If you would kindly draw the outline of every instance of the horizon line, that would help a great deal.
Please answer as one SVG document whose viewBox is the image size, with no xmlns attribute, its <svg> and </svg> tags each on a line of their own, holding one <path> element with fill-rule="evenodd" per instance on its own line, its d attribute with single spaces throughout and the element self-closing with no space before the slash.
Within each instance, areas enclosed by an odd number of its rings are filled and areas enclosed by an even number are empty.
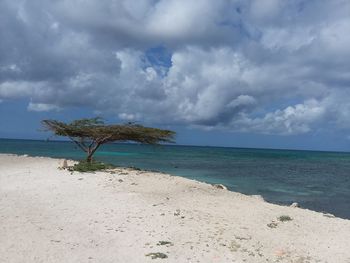
<svg viewBox="0 0 350 263">
<path fill-rule="evenodd" d="M 174 144 L 164 143 L 166 144 L 161 144 L 159 145 L 171 146 L 178 147 L 176 146 L 189 147 L 199 147 L 226 148 L 242 149 L 261 150 L 271 150 L 292 151 L 301 151 L 312 152 L 316 152 L 341 153 L 350 153 L 350 151 L 340 150 L 323 150 L 301 149 L 279 148 L 273 148 L 251 147 L 246 147 L 230 146 L 208 145 L 202 145 L 184 144 L 180 144 L 172 143 Z M 57 142 L 73 142 L 69 140 L 63 140 L 65 139 L 59 140 L 38 139 L 12 138 L 4 138 L 0 137 L 0 140 L 19 140 L 26 141 Z M 132 144 L 136 145 L 139 143 L 125 142 L 112 142 L 107 144 Z"/>
</svg>

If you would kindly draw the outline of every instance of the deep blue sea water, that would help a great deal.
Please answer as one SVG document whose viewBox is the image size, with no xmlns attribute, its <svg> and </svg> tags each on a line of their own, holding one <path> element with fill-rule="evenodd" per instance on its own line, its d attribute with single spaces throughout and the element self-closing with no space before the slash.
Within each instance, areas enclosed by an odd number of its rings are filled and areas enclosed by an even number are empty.
<svg viewBox="0 0 350 263">
<path fill-rule="evenodd" d="M 96 155 L 96 159 L 117 165 L 127 167 L 132 166 L 144 169 L 160 171 L 210 183 L 221 183 L 225 185 L 231 190 L 247 194 L 257 194 L 263 196 L 266 201 L 281 204 L 290 204 L 297 201 L 304 208 L 331 213 L 339 217 L 350 219 L 350 153 L 305 151 L 237 148 L 178 146 L 174 145 L 168 146 L 156 146 L 129 144 L 109 144 L 103 146 Z M 85 155 L 70 142 L 14 140 L 0 139 L 0 153 L 26 154 L 36 156 L 61 157 L 75 159 L 82 159 Z"/>
</svg>

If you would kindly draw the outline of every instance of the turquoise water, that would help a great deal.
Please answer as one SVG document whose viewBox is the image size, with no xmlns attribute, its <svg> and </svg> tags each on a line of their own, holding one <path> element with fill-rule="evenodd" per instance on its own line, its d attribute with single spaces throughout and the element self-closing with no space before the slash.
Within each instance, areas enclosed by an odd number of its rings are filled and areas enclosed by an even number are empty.
<svg viewBox="0 0 350 263">
<path fill-rule="evenodd" d="M 297 201 L 302 207 L 331 213 L 337 216 L 350 219 L 350 153 L 301 151 L 287 150 L 253 149 L 213 147 L 171 146 L 157 146 L 126 144 L 110 144 L 103 146 L 96 155 L 96 159 L 121 166 L 132 166 L 150 170 L 155 170 L 211 183 L 221 183 L 225 185 L 231 190 L 247 194 L 255 194 L 262 195 L 267 201 L 280 204 L 290 204 Z M 84 154 L 71 143 L 65 142 L 18 140 L 0 140 L 0 153 L 28 154 L 34 156 L 62 157 L 76 159 L 84 158 Z"/>
</svg>

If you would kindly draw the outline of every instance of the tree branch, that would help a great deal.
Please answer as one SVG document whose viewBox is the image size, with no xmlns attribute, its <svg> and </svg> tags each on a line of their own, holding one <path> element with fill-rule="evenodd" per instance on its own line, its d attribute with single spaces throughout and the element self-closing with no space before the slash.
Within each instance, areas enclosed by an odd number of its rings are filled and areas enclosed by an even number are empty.
<svg viewBox="0 0 350 263">
<path fill-rule="evenodd" d="M 88 152 L 88 149 L 86 148 L 73 138 L 74 137 L 68 136 L 77 146 L 85 152 Z"/>
</svg>

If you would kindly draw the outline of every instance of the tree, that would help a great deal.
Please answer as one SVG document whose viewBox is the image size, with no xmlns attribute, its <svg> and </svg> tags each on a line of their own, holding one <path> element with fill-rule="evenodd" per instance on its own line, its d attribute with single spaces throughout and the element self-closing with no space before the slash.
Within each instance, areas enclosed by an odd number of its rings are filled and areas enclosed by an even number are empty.
<svg viewBox="0 0 350 263">
<path fill-rule="evenodd" d="M 116 124 L 110 125 L 105 124 L 101 118 L 97 117 L 98 118 L 84 119 L 76 120 L 70 123 L 66 123 L 55 120 L 43 120 L 42 123 L 46 131 L 52 131 L 55 135 L 68 137 L 71 140 L 82 150 L 87 154 L 86 162 L 90 163 L 92 162 L 92 158 L 97 149 L 103 144 L 116 141 L 121 142 L 125 142 L 132 141 L 145 144 L 157 144 L 163 142 L 173 142 L 175 132 L 168 130 L 146 127 L 132 123 L 130 123 L 119 125 Z"/>
</svg>

